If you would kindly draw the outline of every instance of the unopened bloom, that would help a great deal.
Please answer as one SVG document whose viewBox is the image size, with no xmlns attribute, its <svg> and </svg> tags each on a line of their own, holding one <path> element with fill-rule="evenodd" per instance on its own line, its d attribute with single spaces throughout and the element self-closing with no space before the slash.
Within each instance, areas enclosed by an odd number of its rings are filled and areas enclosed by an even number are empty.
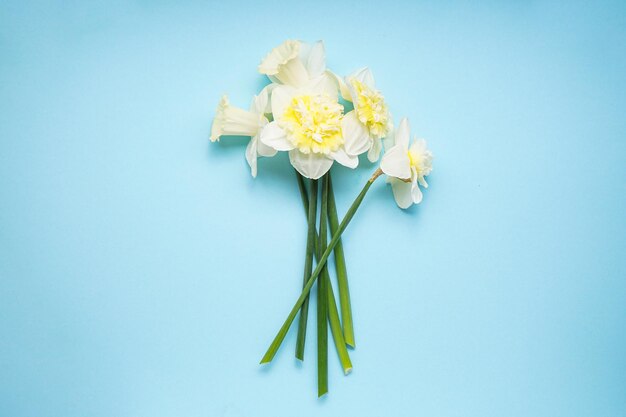
<svg viewBox="0 0 626 417">
<path fill-rule="evenodd" d="M 395 133 L 395 144 L 382 155 L 381 168 L 388 177 L 387 181 L 391 184 L 394 197 L 398 206 L 404 209 L 421 202 L 423 196 L 419 186 L 428 187 L 425 177 L 431 173 L 433 155 L 426 147 L 426 140 L 418 139 L 409 147 L 410 132 L 408 120 L 404 117 Z"/>
<path fill-rule="evenodd" d="M 355 109 L 345 115 L 344 122 L 344 130 L 345 134 L 353 137 L 352 143 L 359 144 L 360 148 L 349 150 L 358 154 L 368 151 L 368 159 L 372 162 L 378 160 L 382 146 L 381 139 L 387 136 L 393 126 L 392 119 L 383 95 L 376 88 L 373 76 L 369 68 L 363 68 L 348 76 L 343 80 L 337 77 L 342 94 L 346 100 L 352 101 Z"/>
<path fill-rule="evenodd" d="M 251 138 L 246 150 L 246 159 L 251 169 L 252 176 L 256 178 L 257 172 L 257 156 L 275 156 L 276 150 L 262 143 L 259 139 L 259 134 L 262 128 L 269 122 L 265 114 L 268 101 L 268 89 L 263 89 L 259 95 L 254 97 L 250 106 L 250 110 L 246 110 L 230 105 L 229 101 L 227 96 L 223 96 L 218 106 L 212 126 L 210 138 L 212 142 L 219 141 L 221 136 L 250 136 Z"/>
</svg>

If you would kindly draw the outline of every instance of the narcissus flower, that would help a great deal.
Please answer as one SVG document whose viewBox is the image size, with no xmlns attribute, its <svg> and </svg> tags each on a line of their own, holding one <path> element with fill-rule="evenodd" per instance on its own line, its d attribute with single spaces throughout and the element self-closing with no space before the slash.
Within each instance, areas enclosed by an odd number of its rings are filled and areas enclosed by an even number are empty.
<svg viewBox="0 0 626 417">
<path fill-rule="evenodd" d="M 404 209 L 421 202 L 423 196 L 419 186 L 428 187 L 425 177 L 431 173 L 433 155 L 426 147 L 426 140 L 418 139 L 409 147 L 410 132 L 408 120 L 403 117 L 395 134 L 395 144 L 384 153 L 381 163 L 381 169 L 388 177 L 387 181 L 391 184 L 394 197 L 398 206 Z"/>
<path fill-rule="evenodd" d="M 355 168 L 358 164 L 358 157 L 345 151 L 353 144 L 342 134 L 343 107 L 338 101 L 337 86 L 333 78 L 323 75 L 309 81 L 299 88 L 285 85 L 278 85 L 272 91 L 271 104 L 274 121 L 266 125 L 261 132 L 260 138 L 263 143 L 279 151 L 289 151 L 289 157 L 292 164 L 304 177 L 318 179 L 328 171 L 335 160 L 346 167 Z"/>
<path fill-rule="evenodd" d="M 363 68 L 348 76 L 343 80 L 337 76 L 343 98 L 353 102 L 354 110 L 346 114 L 344 121 L 344 131 L 348 134 L 354 136 L 352 142 L 359 144 L 365 148 L 353 150 L 359 154 L 368 150 L 368 158 L 372 163 L 378 160 L 382 148 L 381 139 L 387 136 L 393 126 L 392 119 L 383 95 L 376 89 L 372 72 L 367 68 Z"/>
<path fill-rule="evenodd" d="M 251 138 L 246 150 L 246 159 L 251 169 L 252 176 L 256 178 L 257 172 L 257 155 L 269 157 L 276 155 L 276 150 L 262 143 L 259 139 L 259 134 L 261 130 L 269 121 L 265 115 L 268 104 L 268 88 L 262 90 L 259 96 L 254 97 L 249 110 L 245 110 L 237 107 L 231 106 L 227 96 L 223 96 L 218 106 L 212 126 L 210 138 L 212 142 L 219 141 L 221 136 L 250 136 Z"/>
</svg>

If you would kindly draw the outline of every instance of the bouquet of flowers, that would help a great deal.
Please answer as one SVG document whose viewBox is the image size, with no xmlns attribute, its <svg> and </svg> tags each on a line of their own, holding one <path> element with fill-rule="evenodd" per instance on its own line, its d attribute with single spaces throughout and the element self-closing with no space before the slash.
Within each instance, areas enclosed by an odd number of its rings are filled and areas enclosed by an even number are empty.
<svg viewBox="0 0 626 417">
<path fill-rule="evenodd" d="M 377 89 L 371 71 L 366 67 L 343 78 L 326 68 L 324 44 L 320 41 L 311 45 L 295 40 L 289 40 L 270 51 L 258 67 L 259 72 L 266 75 L 271 82 L 253 99 L 249 111 L 232 105 L 226 96 L 221 97 L 211 129 L 211 141 L 219 141 L 222 136 L 247 136 L 251 138 L 245 153 L 253 177 L 257 176 L 257 157 L 273 157 L 279 152 L 288 152 L 290 162 L 295 169 L 308 226 L 301 292 L 283 324 L 261 360 L 262 364 L 272 361 L 293 322 L 299 314 L 295 356 L 302 361 L 304 357 L 310 290 L 317 282 L 317 343 L 318 397 L 328 392 L 328 327 L 331 333 L 343 371 L 347 375 L 352 369 L 348 347 L 355 348 L 355 342 L 348 279 L 341 236 L 358 209 L 370 187 L 381 175 L 385 174 L 398 207 L 405 209 L 422 201 L 421 187 L 428 187 L 425 178 L 432 170 L 432 155 L 423 139 L 417 139 L 411 145 L 409 123 L 404 117 L 395 128 L 385 99 Z M 359 155 L 365 153 L 372 164 L 380 162 L 340 222 L 335 201 L 330 170 L 334 163 L 353 169 L 359 164 Z M 338 299 L 337 303 L 326 261 L 334 254 Z"/>
</svg>

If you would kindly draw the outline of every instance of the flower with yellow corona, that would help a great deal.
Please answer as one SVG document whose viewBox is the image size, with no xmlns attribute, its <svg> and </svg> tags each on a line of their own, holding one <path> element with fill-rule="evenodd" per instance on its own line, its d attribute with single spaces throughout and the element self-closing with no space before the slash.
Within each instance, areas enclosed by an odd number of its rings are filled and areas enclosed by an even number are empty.
<svg viewBox="0 0 626 417">
<path fill-rule="evenodd" d="M 251 138 L 246 150 L 246 159 L 251 169 L 252 176 L 256 178 L 257 172 L 257 156 L 261 156 L 270 157 L 276 155 L 276 150 L 262 143 L 259 139 L 259 134 L 262 128 L 269 122 L 265 114 L 268 103 L 268 88 L 262 90 L 259 96 L 254 97 L 249 110 L 245 110 L 237 107 L 231 106 L 227 96 L 223 96 L 217 108 L 215 117 L 213 121 L 210 138 L 212 142 L 219 141 L 221 136 L 250 136 Z"/>
<path fill-rule="evenodd" d="M 344 121 L 345 131 L 354 138 L 353 142 L 363 146 L 359 149 L 354 149 L 356 153 L 368 152 L 368 159 L 372 162 L 378 161 L 382 147 L 381 140 L 389 134 L 393 126 L 392 120 L 384 97 L 376 88 L 372 72 L 367 68 L 363 68 L 348 76 L 343 79 L 336 77 L 340 85 L 342 96 L 347 100 L 352 102 L 355 109 L 347 114 Z"/>
<path fill-rule="evenodd" d="M 332 78 L 323 75 L 311 80 L 299 88 L 285 85 L 276 85 L 271 94 L 271 105 L 274 121 L 266 125 L 261 132 L 260 139 L 266 145 L 278 151 L 288 151 L 290 160 L 295 169 L 307 178 L 318 179 L 330 169 L 334 161 L 354 169 L 358 164 L 358 155 L 345 151 L 352 143 L 344 137 L 342 127 L 344 116 L 343 107 L 338 101 L 337 85 Z"/>
<path fill-rule="evenodd" d="M 419 204 L 422 200 L 423 195 L 419 187 L 429 187 L 424 177 L 431 173 L 433 155 L 426 147 L 425 139 L 416 139 L 409 147 L 410 131 L 408 119 L 403 118 L 395 134 L 395 144 L 388 149 L 383 156 L 381 163 L 381 169 L 388 177 L 387 181 L 391 184 L 394 197 L 399 207 L 404 209 L 414 204 Z"/>
</svg>

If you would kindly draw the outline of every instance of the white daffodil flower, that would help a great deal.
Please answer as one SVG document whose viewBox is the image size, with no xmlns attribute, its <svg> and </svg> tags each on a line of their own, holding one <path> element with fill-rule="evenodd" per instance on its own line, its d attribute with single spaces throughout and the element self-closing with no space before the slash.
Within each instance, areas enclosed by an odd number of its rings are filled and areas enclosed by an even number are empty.
<svg viewBox="0 0 626 417">
<path fill-rule="evenodd" d="M 311 45 L 295 40 L 288 40 L 272 50 L 263 60 L 258 68 L 259 72 L 268 76 L 272 82 L 279 84 L 287 85 L 298 88 L 305 86 L 311 80 L 323 75 L 331 78 L 331 74 L 326 74 L 325 54 L 325 50 L 323 42 L 319 41 Z"/>
<path fill-rule="evenodd" d="M 358 156 L 346 151 L 353 148 L 354 144 L 344 138 L 342 130 L 343 106 L 339 104 L 337 86 L 332 78 L 322 75 L 308 82 L 300 88 L 284 85 L 278 85 L 272 91 L 271 104 L 274 121 L 266 125 L 261 132 L 260 138 L 263 143 L 279 151 L 288 151 L 290 160 L 295 169 L 307 178 L 318 179 L 330 169 L 334 161 L 354 169 L 358 164 Z"/>
<path fill-rule="evenodd" d="M 433 155 L 426 147 L 426 140 L 418 139 L 409 147 L 410 132 L 408 120 L 403 117 L 395 133 L 395 144 L 386 151 L 382 158 L 380 169 L 388 176 L 387 182 L 391 184 L 394 197 L 398 207 L 405 209 L 414 204 L 420 203 L 423 196 L 419 186 L 428 187 L 424 177 L 431 173 Z"/>
<path fill-rule="evenodd" d="M 251 169 L 252 176 L 256 178 L 257 172 L 257 155 L 269 157 L 274 156 L 278 151 L 262 143 L 259 139 L 259 134 L 264 126 L 270 122 L 265 115 L 268 107 L 268 94 L 269 88 L 264 88 L 259 95 L 253 98 L 249 111 L 236 107 L 230 105 L 227 96 L 223 96 L 218 106 L 212 126 L 210 138 L 212 142 L 219 141 L 221 136 L 250 136 L 251 138 L 246 150 L 246 159 Z"/>
<path fill-rule="evenodd" d="M 335 76 L 344 99 L 352 102 L 355 108 L 344 116 L 344 131 L 346 135 L 352 135 L 351 142 L 360 144 L 363 148 L 351 150 L 358 154 L 368 151 L 368 159 L 372 162 L 378 161 L 382 147 L 381 140 L 389 134 L 393 127 L 392 119 L 383 96 L 376 88 L 372 72 L 367 68 L 363 68 L 348 76 L 344 80 L 339 77 Z"/>
</svg>

